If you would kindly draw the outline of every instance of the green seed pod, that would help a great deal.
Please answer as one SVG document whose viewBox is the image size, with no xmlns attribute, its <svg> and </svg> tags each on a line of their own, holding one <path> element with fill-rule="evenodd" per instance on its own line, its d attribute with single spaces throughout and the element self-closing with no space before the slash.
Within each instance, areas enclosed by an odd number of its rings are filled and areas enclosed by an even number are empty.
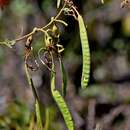
<svg viewBox="0 0 130 130">
<path fill-rule="evenodd" d="M 66 103 L 65 102 L 65 101 L 58 90 L 55 89 L 55 80 L 56 76 L 54 72 L 53 72 L 55 67 L 53 62 L 52 66 L 52 70 L 53 70 L 51 73 L 51 89 L 53 97 L 57 104 L 64 118 L 66 125 L 68 129 L 69 130 L 74 130 L 74 125 L 70 112 Z"/>
<path fill-rule="evenodd" d="M 88 39 L 87 33 L 84 22 L 82 16 L 78 14 L 78 20 L 79 24 L 80 36 L 82 48 L 83 62 L 82 75 L 81 82 L 81 86 L 82 88 L 86 88 L 88 84 L 90 71 L 90 53 Z"/>
</svg>

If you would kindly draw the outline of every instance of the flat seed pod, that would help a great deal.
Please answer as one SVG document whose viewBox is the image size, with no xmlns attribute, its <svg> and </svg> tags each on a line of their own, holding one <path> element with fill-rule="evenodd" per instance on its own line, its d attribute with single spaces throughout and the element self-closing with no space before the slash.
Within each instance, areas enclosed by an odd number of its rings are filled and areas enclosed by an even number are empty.
<svg viewBox="0 0 130 130">
<path fill-rule="evenodd" d="M 86 88 L 88 84 L 90 71 L 90 53 L 88 39 L 87 33 L 84 22 L 82 16 L 78 14 L 78 19 L 80 34 L 80 36 L 82 48 L 83 62 L 82 72 L 81 85 L 82 88 Z"/>
<path fill-rule="evenodd" d="M 63 116 L 68 129 L 69 130 L 74 130 L 74 126 L 71 115 L 67 106 L 63 98 L 59 92 L 60 91 L 55 90 L 53 93 L 53 96 L 61 112 Z"/>
<path fill-rule="evenodd" d="M 55 90 L 55 73 L 53 71 L 55 70 L 51 69 L 53 70 L 51 74 L 51 89 L 53 97 L 57 104 L 62 114 L 65 121 L 66 125 L 68 129 L 69 130 L 74 130 L 74 124 L 69 110 L 66 103 L 65 102 L 63 98 L 58 90 Z M 53 69 L 54 65 L 54 63 L 52 66 Z"/>
</svg>

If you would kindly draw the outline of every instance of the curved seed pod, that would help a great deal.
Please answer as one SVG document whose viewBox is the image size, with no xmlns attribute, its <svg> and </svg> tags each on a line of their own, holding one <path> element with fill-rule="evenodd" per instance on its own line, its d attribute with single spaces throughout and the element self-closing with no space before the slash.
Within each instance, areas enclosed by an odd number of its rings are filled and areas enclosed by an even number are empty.
<svg viewBox="0 0 130 130">
<path fill-rule="evenodd" d="M 71 115 L 65 102 L 63 98 L 59 92 L 60 91 L 56 90 L 52 92 L 53 94 L 54 99 L 56 102 L 63 116 L 68 129 L 69 130 L 74 130 L 74 126 Z"/>
<path fill-rule="evenodd" d="M 53 97 L 57 104 L 63 116 L 68 129 L 69 130 L 74 130 L 74 124 L 72 120 L 72 118 L 66 103 L 65 102 L 63 98 L 58 90 L 55 90 L 55 73 L 53 71 L 54 71 L 53 67 L 54 69 L 54 64 L 52 64 L 52 68 L 53 72 L 52 70 L 51 77 L 51 89 Z"/>
<path fill-rule="evenodd" d="M 89 79 L 90 67 L 90 53 L 88 40 L 87 33 L 84 22 L 82 16 L 78 14 L 78 19 L 80 34 L 80 36 L 82 48 L 83 62 L 82 74 L 81 85 L 82 88 L 86 88 L 86 87 L 88 84 Z"/>
</svg>

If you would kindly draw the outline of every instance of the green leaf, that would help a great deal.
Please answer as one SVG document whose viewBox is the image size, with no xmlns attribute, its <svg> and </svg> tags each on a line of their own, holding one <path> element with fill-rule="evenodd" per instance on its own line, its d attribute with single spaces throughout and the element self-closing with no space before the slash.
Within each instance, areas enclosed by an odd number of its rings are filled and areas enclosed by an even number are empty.
<svg viewBox="0 0 130 130">
<path fill-rule="evenodd" d="M 35 87 L 34 86 L 33 81 L 29 73 L 27 65 L 25 63 L 25 68 L 26 74 L 28 81 L 28 82 L 32 89 L 33 94 L 36 100 L 34 101 L 36 101 L 35 104 L 36 113 L 37 121 L 39 129 L 39 130 L 43 130 L 42 121 L 42 106 L 41 106 L 39 98 Z"/>
<path fill-rule="evenodd" d="M 45 114 L 46 118 L 45 116 L 46 120 L 45 123 L 44 130 L 49 130 L 50 122 L 50 116 L 53 116 L 51 115 L 50 114 L 50 109 L 48 108 L 46 108 Z"/>
<path fill-rule="evenodd" d="M 67 87 L 67 76 L 65 70 L 64 65 L 61 59 L 62 58 L 59 58 L 60 66 L 60 67 L 62 74 L 62 94 L 65 98 L 66 95 Z"/>
<path fill-rule="evenodd" d="M 36 112 L 37 122 L 39 129 L 39 130 L 43 130 L 42 119 L 42 109 L 40 108 L 42 108 L 38 100 L 36 100 L 35 106 Z"/>
<path fill-rule="evenodd" d="M 79 13 L 78 15 L 78 19 L 80 34 L 81 43 L 82 47 L 83 62 L 82 75 L 81 82 L 81 86 L 82 88 L 86 88 L 88 84 L 90 71 L 90 54 L 89 45 L 87 33 L 83 19 L 81 15 Z"/>
<path fill-rule="evenodd" d="M 38 101 L 39 99 L 36 88 L 35 87 L 33 83 L 33 81 L 29 73 L 27 65 L 25 63 L 25 70 L 28 82 L 32 90 L 34 96 Z"/>
<path fill-rule="evenodd" d="M 61 7 L 60 6 L 61 0 L 57 0 L 57 8 Z"/>
<path fill-rule="evenodd" d="M 54 64 L 52 64 L 51 80 L 51 89 L 53 97 L 57 104 L 62 114 L 65 121 L 66 125 L 68 129 L 69 130 L 74 130 L 74 124 L 69 110 L 66 103 L 65 102 L 59 91 L 55 89 L 55 78 L 56 76 L 54 72 Z"/>
</svg>

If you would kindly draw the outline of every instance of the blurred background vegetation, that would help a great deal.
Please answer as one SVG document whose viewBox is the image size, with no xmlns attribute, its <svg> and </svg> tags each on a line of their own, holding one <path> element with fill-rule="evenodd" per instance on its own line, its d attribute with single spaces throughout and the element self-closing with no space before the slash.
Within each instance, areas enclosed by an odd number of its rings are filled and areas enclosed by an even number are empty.
<svg viewBox="0 0 130 130">
<path fill-rule="evenodd" d="M 68 84 L 66 100 L 72 114 L 75 124 L 75 130 L 93 130 L 97 127 L 102 127 L 102 130 L 130 130 L 130 9 L 120 8 L 121 0 L 107 0 L 102 5 L 100 0 L 73 0 L 80 13 L 83 15 L 87 27 L 91 54 L 91 69 L 89 87 L 84 91 L 80 90 L 80 83 L 82 68 L 82 54 L 79 36 L 78 24 L 73 17 L 62 16 L 64 20 L 68 23 L 68 27 L 59 26 L 61 31 L 61 35 L 60 39 L 61 43 L 65 47 L 65 51 L 63 53 L 63 59 L 68 78 Z M 25 40 L 19 42 L 11 49 L 4 46 L 0 46 L 0 130 L 28 130 L 32 127 L 36 127 L 35 123 L 34 108 L 34 99 L 26 79 L 24 68 L 24 46 Z M 17 38 L 30 32 L 35 27 L 40 27 L 47 24 L 52 16 L 55 16 L 58 10 L 56 8 L 56 0 L 10 0 L 10 3 L 0 11 L 0 41 Z M 32 76 L 35 84 L 39 92 L 44 108 L 48 108 L 50 117 L 49 122 L 49 130 L 66 130 L 63 119 L 53 100 L 50 92 L 49 79 L 50 75 L 48 70 L 43 66 L 36 72 L 32 72 Z M 39 34 L 36 35 L 33 43 L 35 53 L 37 50 L 43 41 L 43 36 Z M 60 87 L 61 79 L 61 75 L 58 70 L 57 79 L 57 87 Z M 42 117 L 45 121 L 46 114 L 45 112 Z M 57 64 L 57 69 L 59 69 L 59 64 Z M 33 129 L 37 130 L 37 128 Z"/>
</svg>

